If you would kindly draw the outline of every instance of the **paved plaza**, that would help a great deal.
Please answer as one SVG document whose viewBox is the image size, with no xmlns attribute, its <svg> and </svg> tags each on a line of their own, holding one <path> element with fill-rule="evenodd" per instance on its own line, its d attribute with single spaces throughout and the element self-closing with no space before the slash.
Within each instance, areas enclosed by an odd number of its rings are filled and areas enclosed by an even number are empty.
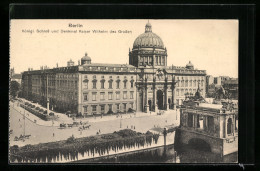
<svg viewBox="0 0 260 171">
<path fill-rule="evenodd" d="M 10 145 L 16 145 L 23 146 L 27 144 L 35 144 L 55 141 L 64 140 L 73 135 L 77 138 L 95 135 L 99 130 L 101 134 L 107 133 L 111 133 L 118 130 L 123 129 L 129 128 L 139 132 L 145 132 L 155 127 L 160 127 L 162 128 L 171 125 L 175 126 L 179 125 L 179 109 L 176 117 L 176 110 L 165 111 L 163 115 L 158 115 L 154 112 L 144 113 L 128 114 L 124 114 L 118 117 L 114 116 L 104 116 L 102 117 L 77 119 L 77 121 L 81 121 L 84 122 L 88 121 L 91 126 L 89 129 L 81 131 L 77 130 L 80 128 L 76 127 L 61 129 L 59 128 L 59 124 L 65 121 L 69 122 L 73 120 L 62 114 L 59 114 L 60 117 L 58 121 L 44 121 L 26 111 L 22 108 L 17 105 L 18 101 L 14 103 L 10 102 L 10 111 L 9 115 L 10 119 L 10 125 L 9 129 L 14 131 L 10 135 Z M 19 136 L 24 134 L 24 130 L 26 135 L 31 135 L 29 139 L 25 139 L 25 141 L 14 141 L 15 136 L 19 137 Z M 22 118 L 25 114 L 25 120 Z"/>
</svg>

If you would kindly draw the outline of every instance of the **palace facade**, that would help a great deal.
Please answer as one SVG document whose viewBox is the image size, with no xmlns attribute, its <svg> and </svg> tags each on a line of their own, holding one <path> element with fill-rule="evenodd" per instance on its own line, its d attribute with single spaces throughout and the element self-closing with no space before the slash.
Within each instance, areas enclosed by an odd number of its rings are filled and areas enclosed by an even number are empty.
<svg viewBox="0 0 260 171">
<path fill-rule="evenodd" d="M 174 109 L 177 105 L 181 105 L 187 95 L 195 94 L 196 91 L 200 91 L 201 95 L 205 97 L 205 89 L 206 71 L 194 69 L 193 63 L 189 62 L 185 67 L 167 66 L 167 50 L 159 36 L 152 32 L 152 26 L 148 22 L 145 27 L 145 32 L 136 38 L 132 49 L 129 49 L 129 65 L 125 64 L 109 64 L 93 63 L 87 53 L 76 66 L 72 60 L 68 61 L 67 67 L 58 67 L 51 69 L 46 67 L 39 70 L 34 70 L 30 69 L 22 74 L 22 89 L 24 98 L 37 102 L 46 106 L 48 100 L 50 108 L 62 112 L 70 111 L 73 113 L 80 113 L 86 116 L 96 114 L 102 114 L 123 112 L 127 112 L 133 110 L 145 112 L 153 111 Z"/>
</svg>

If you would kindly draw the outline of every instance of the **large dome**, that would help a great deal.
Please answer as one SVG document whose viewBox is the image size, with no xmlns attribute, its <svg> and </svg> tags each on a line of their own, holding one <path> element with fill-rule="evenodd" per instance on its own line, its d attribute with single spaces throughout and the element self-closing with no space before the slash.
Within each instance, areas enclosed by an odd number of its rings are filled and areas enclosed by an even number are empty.
<svg viewBox="0 0 260 171">
<path fill-rule="evenodd" d="M 138 36 L 134 42 L 133 47 L 134 48 L 143 47 L 154 48 L 152 47 L 158 48 L 162 48 L 163 50 L 164 46 L 162 39 L 159 36 L 152 32 L 152 27 L 150 23 L 147 23 L 145 27 L 145 33 L 142 34 Z"/>
</svg>

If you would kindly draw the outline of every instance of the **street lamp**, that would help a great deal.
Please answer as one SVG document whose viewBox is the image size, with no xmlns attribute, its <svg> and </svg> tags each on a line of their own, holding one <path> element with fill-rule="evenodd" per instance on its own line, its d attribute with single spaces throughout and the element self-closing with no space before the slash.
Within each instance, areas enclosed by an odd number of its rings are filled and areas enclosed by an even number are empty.
<svg viewBox="0 0 260 171">
<path fill-rule="evenodd" d="M 24 117 L 23 115 L 24 123 L 24 132 L 23 141 L 25 141 L 25 100 L 24 102 Z"/>
</svg>

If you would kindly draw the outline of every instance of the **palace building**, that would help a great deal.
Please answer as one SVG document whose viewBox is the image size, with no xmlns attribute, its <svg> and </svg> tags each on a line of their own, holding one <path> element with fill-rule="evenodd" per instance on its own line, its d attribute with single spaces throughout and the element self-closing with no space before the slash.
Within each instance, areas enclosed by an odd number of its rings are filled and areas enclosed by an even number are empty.
<svg viewBox="0 0 260 171">
<path fill-rule="evenodd" d="M 172 65 L 167 67 L 167 58 L 168 60 L 167 50 L 159 36 L 152 32 L 152 25 L 148 22 L 145 27 L 145 32 L 136 38 L 132 49 L 129 49 L 129 64 L 112 64 L 92 63 L 92 60 L 87 53 L 82 57 L 80 62 L 76 66 L 72 60 L 69 60 L 66 67 L 58 67 L 51 69 L 43 67 L 39 70 L 34 70 L 30 69 L 22 73 L 22 92 L 24 98 L 37 102 L 46 106 L 48 100 L 50 108 L 62 112 L 70 111 L 74 113 L 80 113 L 85 116 L 96 114 L 104 114 L 111 113 L 126 112 L 134 110 L 144 112 L 173 109 L 178 105 L 182 104 L 186 95 L 196 94 L 195 92 L 200 91 L 201 95 L 205 97 L 205 89 L 206 71 L 194 69 L 193 63 L 189 62 L 185 67 L 180 67 Z"/>
</svg>

